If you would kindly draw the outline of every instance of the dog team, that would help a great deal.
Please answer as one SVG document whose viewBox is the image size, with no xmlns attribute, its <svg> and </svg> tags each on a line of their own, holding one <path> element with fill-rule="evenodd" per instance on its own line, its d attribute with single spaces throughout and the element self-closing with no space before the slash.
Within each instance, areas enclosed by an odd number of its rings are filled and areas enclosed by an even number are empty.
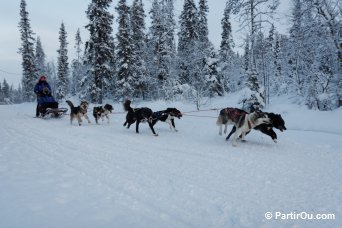
<svg viewBox="0 0 342 228">
<path fill-rule="evenodd" d="M 244 137 L 253 129 L 257 130 L 271 137 L 274 142 L 277 142 L 277 135 L 272 128 L 276 128 L 282 132 L 286 129 L 284 121 L 280 114 L 269 113 L 267 112 L 256 111 L 249 113 L 240 109 L 228 107 L 221 110 L 217 119 L 216 123 L 219 127 L 219 135 L 222 135 L 222 127 L 224 124 L 224 133 L 227 133 L 227 128 L 229 124 L 234 125 L 231 131 L 226 138 L 227 141 L 234 132 L 233 141 L 233 146 L 236 146 L 237 139 L 240 138 L 244 141 Z M 131 108 L 131 100 L 126 100 L 123 105 L 126 112 L 126 120 L 123 126 L 127 126 L 128 129 L 133 123 L 136 123 L 136 133 L 139 133 L 139 123 L 147 122 L 154 136 L 158 136 L 154 129 L 154 125 L 159 121 L 165 122 L 169 124 L 171 130 L 177 132 L 174 120 L 176 118 L 180 119 L 182 117 L 182 113 L 177 108 L 168 108 L 165 110 L 154 112 L 149 108 L 145 107 L 137 108 Z M 82 101 L 79 106 L 75 107 L 72 102 L 68 100 L 67 102 L 71 109 L 70 116 L 71 125 L 76 118 L 80 127 L 81 125 L 83 116 L 90 124 L 89 118 L 87 115 L 87 110 L 90 104 L 86 101 Z M 103 122 L 105 117 L 109 124 L 109 114 L 113 112 L 113 107 L 107 103 L 106 105 L 93 108 L 93 115 L 97 125 L 100 118 L 101 118 Z"/>
</svg>

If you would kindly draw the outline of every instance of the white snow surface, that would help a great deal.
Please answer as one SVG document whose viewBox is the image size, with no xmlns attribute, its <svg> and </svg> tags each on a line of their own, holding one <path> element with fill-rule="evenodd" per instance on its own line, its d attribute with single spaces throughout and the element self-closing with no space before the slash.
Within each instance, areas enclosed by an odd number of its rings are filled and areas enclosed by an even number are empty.
<svg viewBox="0 0 342 228">
<path fill-rule="evenodd" d="M 275 130 L 278 136 L 278 143 L 274 143 L 270 137 L 253 130 L 246 138 L 246 142 L 238 141 L 238 147 L 233 147 L 231 141 L 225 141 L 223 136 L 219 136 L 216 120 L 219 111 L 192 112 L 175 121 L 178 132 L 172 132 L 166 123 L 157 122 L 155 129 L 159 136 L 154 137 L 147 124 L 140 124 L 140 134 L 135 134 L 135 124 L 129 129 L 122 127 L 126 114 L 112 114 L 110 124 L 101 121 L 97 126 L 91 114 L 92 104 L 89 110 L 91 125 L 85 121 L 81 127 L 76 125 L 70 126 L 69 116 L 59 119 L 45 119 L 33 118 L 36 104 L 0 105 L 0 227 L 6 228 L 103 227 L 288 227 L 342 227 L 342 109 L 326 112 L 314 111 L 292 104 L 288 98 L 281 97 L 272 100 L 266 111 L 278 113 L 283 116 L 288 130 L 283 132 Z M 272 219 L 268 221 L 264 216 L 266 212 L 296 213 L 303 212 L 315 214 L 334 213 L 335 220 Z M 188 103 L 145 102 L 137 103 L 133 101 L 133 107 L 149 106 L 154 111 L 175 107 L 184 112 L 195 110 L 195 105 Z M 239 94 L 234 94 L 213 101 L 202 109 L 240 107 L 237 103 Z M 122 112 L 121 104 L 114 104 L 114 112 Z M 195 117 L 189 115 L 198 115 L 206 117 Z M 68 107 L 65 103 L 59 107 Z"/>
</svg>

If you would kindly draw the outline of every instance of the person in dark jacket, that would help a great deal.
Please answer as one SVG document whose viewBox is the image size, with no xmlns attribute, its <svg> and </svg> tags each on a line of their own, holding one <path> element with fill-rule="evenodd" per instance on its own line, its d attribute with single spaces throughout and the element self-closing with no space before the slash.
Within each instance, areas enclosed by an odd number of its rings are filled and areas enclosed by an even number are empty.
<svg viewBox="0 0 342 228">
<path fill-rule="evenodd" d="M 56 106 L 56 103 L 58 108 L 58 103 L 56 102 L 52 96 L 51 92 L 51 88 L 47 81 L 46 82 L 46 78 L 43 74 L 42 77 L 41 75 L 38 82 L 35 86 L 34 91 L 37 96 L 37 100 L 36 117 L 39 117 L 40 112 L 42 109 L 43 106 L 44 108 L 45 109 L 51 106 L 52 108 Z"/>
</svg>

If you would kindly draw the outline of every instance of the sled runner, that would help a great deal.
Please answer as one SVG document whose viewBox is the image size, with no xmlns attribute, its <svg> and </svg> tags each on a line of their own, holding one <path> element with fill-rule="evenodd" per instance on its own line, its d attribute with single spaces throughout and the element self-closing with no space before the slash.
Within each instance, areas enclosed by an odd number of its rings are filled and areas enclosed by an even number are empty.
<svg viewBox="0 0 342 228">
<path fill-rule="evenodd" d="M 67 108 L 47 108 L 45 114 L 41 117 L 46 118 L 59 118 L 63 116 L 68 110 Z"/>
</svg>

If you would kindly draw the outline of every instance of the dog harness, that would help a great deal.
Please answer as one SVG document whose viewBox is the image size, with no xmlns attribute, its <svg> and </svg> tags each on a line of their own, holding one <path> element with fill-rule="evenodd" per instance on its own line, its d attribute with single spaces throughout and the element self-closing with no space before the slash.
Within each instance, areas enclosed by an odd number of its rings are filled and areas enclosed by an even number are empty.
<svg viewBox="0 0 342 228">
<path fill-rule="evenodd" d="M 233 108 L 227 108 L 225 109 L 229 117 L 235 122 L 236 122 L 244 115 L 248 113 L 244 111 L 239 109 Z"/>
</svg>

